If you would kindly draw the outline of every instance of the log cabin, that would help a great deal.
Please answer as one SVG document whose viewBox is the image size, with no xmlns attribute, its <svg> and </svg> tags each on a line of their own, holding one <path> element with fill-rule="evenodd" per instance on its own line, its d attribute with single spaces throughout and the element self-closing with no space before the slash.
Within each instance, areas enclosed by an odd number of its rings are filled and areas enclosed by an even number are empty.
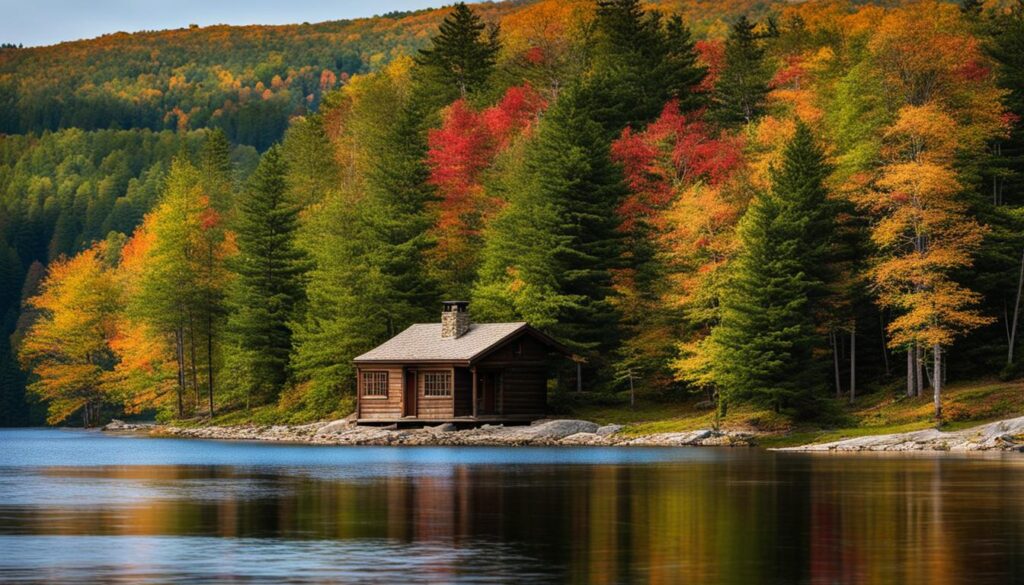
<svg viewBox="0 0 1024 585">
<path fill-rule="evenodd" d="M 565 347 L 525 322 L 475 324 L 471 322 L 467 301 L 445 301 L 440 323 L 414 324 L 386 342 L 354 359 L 357 379 L 357 423 L 362 424 L 451 423 L 468 425 L 488 423 L 525 423 L 544 417 L 546 409 L 549 373 L 554 359 L 570 355 Z"/>
</svg>

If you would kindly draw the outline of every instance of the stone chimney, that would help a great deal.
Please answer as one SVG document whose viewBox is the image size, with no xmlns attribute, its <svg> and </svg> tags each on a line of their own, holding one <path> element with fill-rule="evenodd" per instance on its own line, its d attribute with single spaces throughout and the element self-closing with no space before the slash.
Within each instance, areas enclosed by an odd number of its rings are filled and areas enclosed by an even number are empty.
<svg viewBox="0 0 1024 585">
<path fill-rule="evenodd" d="M 444 339 L 452 339 L 457 338 L 466 333 L 470 328 L 471 324 L 467 301 L 444 301 L 443 305 L 441 323 L 441 337 Z"/>
</svg>

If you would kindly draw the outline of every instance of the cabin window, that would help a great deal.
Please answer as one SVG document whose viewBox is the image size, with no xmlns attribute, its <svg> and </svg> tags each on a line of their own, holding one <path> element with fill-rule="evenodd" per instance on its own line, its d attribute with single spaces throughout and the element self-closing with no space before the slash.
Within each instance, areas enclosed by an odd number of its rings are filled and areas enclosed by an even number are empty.
<svg viewBox="0 0 1024 585">
<path fill-rule="evenodd" d="M 424 392 L 424 396 L 431 397 L 447 397 L 452 395 L 452 373 L 449 371 L 435 371 L 431 372 L 425 372 L 423 376 Z"/>
<path fill-rule="evenodd" d="M 367 371 L 362 373 L 363 396 L 387 397 L 388 393 L 388 371 Z"/>
</svg>

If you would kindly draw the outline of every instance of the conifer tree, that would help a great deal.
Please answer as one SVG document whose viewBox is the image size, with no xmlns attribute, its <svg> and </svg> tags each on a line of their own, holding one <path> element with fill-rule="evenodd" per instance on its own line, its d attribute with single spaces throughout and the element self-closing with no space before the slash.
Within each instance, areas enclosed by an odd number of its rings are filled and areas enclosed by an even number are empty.
<svg viewBox="0 0 1024 585">
<path fill-rule="evenodd" d="M 594 63 L 595 79 L 591 81 L 591 91 L 595 91 L 594 115 L 613 135 L 630 125 L 638 127 L 656 118 L 667 101 L 676 99 L 682 111 L 692 111 L 703 105 L 705 99 L 696 90 L 706 75 L 706 69 L 697 63 L 697 55 L 689 30 L 678 16 L 665 20 L 659 12 L 645 12 L 639 0 L 599 0 L 595 24 Z"/>
<path fill-rule="evenodd" d="M 614 347 L 617 336 L 617 314 L 612 304 L 612 271 L 618 264 L 621 245 L 616 209 L 625 192 L 619 168 L 610 161 L 604 129 L 593 118 L 578 89 L 566 90 L 541 122 L 535 142 L 531 144 L 520 172 L 522 190 L 513 195 L 505 211 L 495 219 L 485 247 L 481 279 L 474 292 L 475 309 L 485 318 L 504 319 L 523 318 L 555 335 L 582 354 L 601 362 L 597 355 Z"/>
<path fill-rule="evenodd" d="M 721 321 L 712 334 L 712 366 L 716 381 L 727 399 L 749 398 L 761 401 L 777 410 L 792 408 L 801 416 L 811 416 L 825 379 L 820 362 L 814 359 L 814 351 L 823 344 L 815 323 L 826 288 L 830 240 L 834 219 L 834 208 L 829 203 L 823 181 L 828 173 L 823 154 L 806 126 L 801 123 L 785 150 L 780 168 L 772 172 L 772 190 L 755 198 L 742 221 L 739 230 L 741 249 L 722 301 Z"/>
<path fill-rule="evenodd" d="M 427 233 L 433 222 L 426 205 L 435 197 L 427 180 L 428 172 L 423 160 L 426 151 L 422 123 L 411 106 L 409 63 L 401 59 L 377 75 L 366 78 L 357 92 L 347 96 L 345 126 L 345 140 L 359 136 L 348 157 L 353 166 L 339 173 L 341 183 L 316 207 L 321 213 L 309 218 L 310 252 L 317 264 L 309 276 L 308 312 L 297 333 L 297 343 L 293 361 L 300 380 L 312 382 L 309 406 L 326 414 L 336 408 L 344 390 L 353 388 L 352 358 L 391 337 L 413 323 L 433 320 L 439 298 L 436 282 L 426 269 L 425 252 L 432 245 Z"/>
<path fill-rule="evenodd" d="M 751 122 L 764 112 L 765 104 L 771 72 L 765 61 L 765 52 L 760 35 L 755 32 L 755 24 L 749 21 L 745 16 L 741 16 L 733 25 L 725 44 L 724 67 L 716 84 L 713 99 L 713 115 L 723 125 L 738 125 Z"/>
<path fill-rule="evenodd" d="M 497 55 L 500 47 L 497 26 L 488 26 L 464 2 L 458 2 L 440 25 L 439 33 L 431 39 L 431 47 L 420 50 L 415 63 L 422 69 L 423 78 L 434 92 L 438 105 L 444 105 L 460 97 L 465 98 L 486 88 L 493 71 Z"/>
<path fill-rule="evenodd" d="M 254 393 L 262 400 L 275 398 L 286 380 L 288 363 L 292 345 L 291 322 L 304 298 L 304 275 L 309 267 L 306 255 L 294 245 L 300 208 L 287 198 L 285 176 L 287 171 L 278 146 L 274 146 L 265 153 L 239 202 L 237 223 L 235 227 L 238 250 L 230 265 L 237 278 L 233 285 L 231 300 L 232 312 L 227 323 L 234 342 L 242 351 L 238 353 L 245 358 L 234 362 L 246 370 L 246 377 L 259 383 Z"/>
<path fill-rule="evenodd" d="M 234 179 L 231 158 L 231 146 L 224 131 L 218 128 L 209 132 L 200 153 L 198 166 L 209 194 L 211 204 L 220 214 L 226 214 L 230 209 L 232 205 L 231 197 L 232 185 Z"/>
</svg>

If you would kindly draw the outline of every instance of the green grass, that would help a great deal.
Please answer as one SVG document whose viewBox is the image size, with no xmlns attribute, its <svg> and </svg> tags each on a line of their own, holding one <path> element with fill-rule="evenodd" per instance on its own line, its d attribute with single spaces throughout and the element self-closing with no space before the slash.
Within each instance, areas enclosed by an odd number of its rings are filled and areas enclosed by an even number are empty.
<svg viewBox="0 0 1024 585">
<path fill-rule="evenodd" d="M 804 423 L 796 424 L 785 416 L 748 405 L 734 406 L 720 424 L 726 430 L 762 434 L 759 443 L 765 446 L 778 447 L 832 441 L 870 435 L 908 432 L 935 427 L 931 394 L 918 398 L 897 397 L 897 388 L 892 388 L 859 397 L 852 406 L 843 400 L 832 420 L 841 421 L 829 426 Z M 943 430 L 956 430 L 1000 419 L 1024 416 L 1024 381 L 1002 382 L 994 379 L 953 384 L 946 389 L 943 400 L 944 416 Z M 627 406 L 583 406 L 572 409 L 572 416 L 592 420 L 601 424 L 616 423 L 625 425 L 624 433 L 635 436 L 654 433 L 687 431 L 713 427 L 714 417 L 711 408 L 699 408 L 693 403 L 639 402 L 634 409 Z"/>
</svg>

